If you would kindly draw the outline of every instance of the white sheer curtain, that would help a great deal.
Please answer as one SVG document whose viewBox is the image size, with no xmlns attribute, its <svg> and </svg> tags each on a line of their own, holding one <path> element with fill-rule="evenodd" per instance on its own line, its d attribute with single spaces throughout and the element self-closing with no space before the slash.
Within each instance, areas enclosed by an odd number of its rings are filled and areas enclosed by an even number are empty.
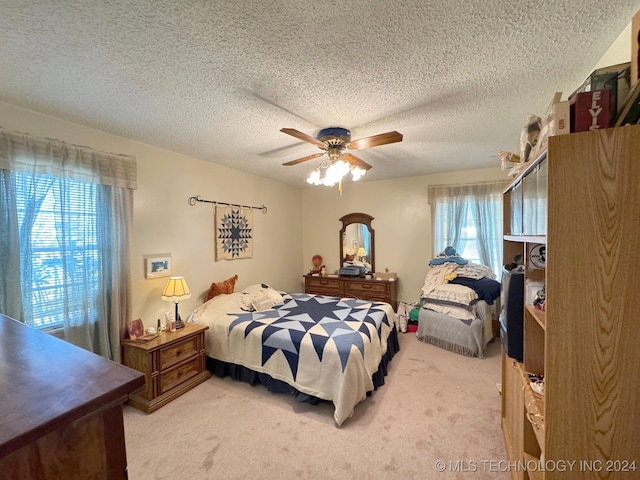
<svg viewBox="0 0 640 480">
<path fill-rule="evenodd" d="M 502 208 L 503 190 L 507 183 L 506 181 L 484 183 L 447 185 L 432 185 L 428 187 L 428 201 L 432 208 L 433 230 L 433 235 L 435 254 L 443 250 L 447 246 L 452 245 L 459 253 L 465 250 L 465 242 L 475 239 L 475 246 L 481 263 L 490 267 L 498 276 L 502 266 Z"/>
<path fill-rule="evenodd" d="M 120 341 L 131 314 L 131 293 L 129 260 L 132 226 L 133 192 L 136 187 L 136 162 L 134 157 L 106 153 L 56 140 L 33 137 L 24 133 L 10 132 L 0 129 L 0 312 L 38 328 L 62 327 L 65 340 L 116 361 L 120 360 Z"/>
</svg>

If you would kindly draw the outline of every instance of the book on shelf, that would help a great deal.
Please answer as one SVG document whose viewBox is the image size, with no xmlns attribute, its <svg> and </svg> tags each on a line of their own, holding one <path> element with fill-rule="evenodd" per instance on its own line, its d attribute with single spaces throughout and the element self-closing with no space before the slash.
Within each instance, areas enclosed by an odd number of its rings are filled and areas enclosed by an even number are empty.
<svg viewBox="0 0 640 480">
<path fill-rule="evenodd" d="M 579 87 L 570 95 L 569 100 L 579 93 L 590 92 L 607 89 L 611 90 L 611 102 L 610 106 L 611 112 L 611 118 L 615 118 L 621 109 L 630 88 L 630 80 L 631 62 L 627 62 L 597 69 L 592 72 Z"/>
<path fill-rule="evenodd" d="M 615 126 L 619 126 L 640 123 L 640 81 L 636 81 L 629 93 L 615 122 Z"/>
<path fill-rule="evenodd" d="M 611 108 L 612 97 L 612 93 L 610 89 L 576 93 L 570 101 L 571 133 L 591 130 L 609 128 L 612 124 L 613 120 Z"/>
</svg>

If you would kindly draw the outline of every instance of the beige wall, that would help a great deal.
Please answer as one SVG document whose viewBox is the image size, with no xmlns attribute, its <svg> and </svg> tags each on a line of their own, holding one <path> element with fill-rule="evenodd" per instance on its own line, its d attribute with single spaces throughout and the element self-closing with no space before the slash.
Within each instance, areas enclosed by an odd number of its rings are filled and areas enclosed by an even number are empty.
<svg viewBox="0 0 640 480">
<path fill-rule="evenodd" d="M 631 58 L 631 41 L 632 39 L 631 24 L 630 22 L 627 26 L 596 64 L 592 70 L 612 65 L 629 62 Z"/>
<path fill-rule="evenodd" d="M 302 275 L 311 268 L 311 257 L 317 252 L 324 257 L 328 271 L 338 269 L 340 216 L 353 212 L 365 212 L 375 217 L 376 267 L 397 272 L 400 278 L 399 289 L 400 300 L 415 301 L 424 279 L 426 263 L 431 256 L 431 220 L 426 198 L 427 185 L 431 183 L 454 183 L 506 177 L 498 168 L 389 181 L 346 184 L 341 198 L 336 188 L 316 187 L 297 188 L 154 147 L 0 102 L 0 125 L 6 129 L 26 132 L 36 136 L 54 138 L 104 151 L 135 155 L 138 167 L 138 188 L 135 193 L 131 266 L 133 298 L 133 318 L 142 318 L 147 327 L 172 306 L 159 299 L 166 278 L 146 280 L 144 276 L 144 255 L 171 253 L 174 274 L 183 275 L 193 292 L 192 298 L 180 304 L 180 312 L 184 318 L 202 302 L 202 297 L 211 282 L 223 280 L 238 273 L 237 290 L 253 283 L 266 282 L 282 290 L 303 291 Z M 266 215 L 254 209 L 254 254 L 252 259 L 215 262 L 214 257 L 213 206 L 201 203 L 191 207 L 186 199 L 194 194 L 206 199 L 269 207 Z"/>
<path fill-rule="evenodd" d="M 475 170 L 376 182 L 354 183 L 345 183 L 341 197 L 336 187 L 314 187 L 305 189 L 303 193 L 303 246 L 304 268 L 307 273 L 311 266 L 311 259 L 314 254 L 322 255 L 328 272 L 334 272 L 339 266 L 340 229 L 342 225 L 338 218 L 349 213 L 359 212 L 368 214 L 374 217 L 372 224 L 375 234 L 375 268 L 381 272 L 386 268 L 398 274 L 398 299 L 410 303 L 418 300 L 428 266 L 428 262 L 433 256 L 430 207 L 427 202 L 427 189 L 430 184 L 469 183 L 496 180 L 507 180 L 507 173 L 497 168 Z"/>
<path fill-rule="evenodd" d="M 173 274 L 184 275 L 193 293 L 191 299 L 180 304 L 180 311 L 183 318 L 202 302 L 202 295 L 213 281 L 223 280 L 237 273 L 239 277 L 237 289 L 255 283 L 266 282 L 285 290 L 297 289 L 302 265 L 301 189 L 230 169 L 40 114 L 0 102 L 0 126 L 8 130 L 27 132 L 34 136 L 55 138 L 71 143 L 85 145 L 98 150 L 135 155 L 138 167 L 138 187 L 134 196 L 133 242 L 131 253 L 131 266 L 133 298 L 133 318 L 142 318 L 146 326 L 154 325 L 156 319 L 173 306 L 161 300 L 161 292 L 167 278 L 144 279 L 144 254 L 168 253 L 172 254 Z M 188 197 L 200 194 L 202 198 L 226 202 L 268 206 L 267 215 L 254 209 L 254 231 L 255 237 L 253 259 L 214 261 L 213 210 L 211 205 L 201 203 L 194 206 L 188 205 Z"/>
</svg>

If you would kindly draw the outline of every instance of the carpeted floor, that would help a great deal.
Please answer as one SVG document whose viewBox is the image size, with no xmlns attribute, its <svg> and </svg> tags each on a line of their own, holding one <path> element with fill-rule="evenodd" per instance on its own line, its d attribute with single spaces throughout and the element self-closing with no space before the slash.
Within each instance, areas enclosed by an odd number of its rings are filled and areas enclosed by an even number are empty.
<svg viewBox="0 0 640 480">
<path fill-rule="evenodd" d="M 150 415 L 126 406 L 124 410 L 125 430 L 130 480 L 295 479 L 509 479 L 505 450 L 500 424 L 500 396 L 496 384 L 500 382 L 500 346 L 497 340 L 488 346 L 487 359 L 468 358 L 419 341 L 412 333 L 400 334 L 401 351 L 393 358 L 385 384 L 355 408 L 355 415 L 338 428 L 334 422 L 332 404 L 326 403 L 314 406 L 295 402 L 290 395 L 269 393 L 262 385 L 253 387 L 233 380 L 214 377 Z"/>
</svg>

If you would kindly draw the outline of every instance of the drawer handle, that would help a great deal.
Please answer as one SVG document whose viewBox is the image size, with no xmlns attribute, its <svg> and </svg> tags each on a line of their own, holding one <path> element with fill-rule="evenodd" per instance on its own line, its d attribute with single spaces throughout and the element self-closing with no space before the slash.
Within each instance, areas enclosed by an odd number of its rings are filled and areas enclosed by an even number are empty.
<svg viewBox="0 0 640 480">
<path fill-rule="evenodd" d="M 368 284 L 362 284 L 362 288 L 365 289 L 371 289 L 372 287 L 372 285 Z"/>
<path fill-rule="evenodd" d="M 177 349 L 176 356 L 177 356 L 181 355 L 183 352 L 180 348 L 178 351 Z"/>
</svg>

